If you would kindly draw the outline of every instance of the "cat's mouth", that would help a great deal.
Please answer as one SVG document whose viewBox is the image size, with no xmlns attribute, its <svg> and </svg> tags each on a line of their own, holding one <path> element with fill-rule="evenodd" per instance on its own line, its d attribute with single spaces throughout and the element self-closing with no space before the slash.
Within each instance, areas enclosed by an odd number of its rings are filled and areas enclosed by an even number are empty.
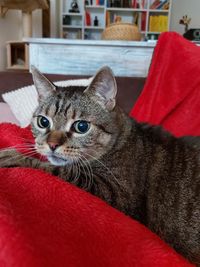
<svg viewBox="0 0 200 267">
<path fill-rule="evenodd" d="M 58 166 L 63 166 L 72 164 L 72 160 L 68 158 L 68 159 L 63 158 L 56 155 L 51 154 L 53 155 L 48 155 L 47 158 L 51 164 Z"/>
</svg>

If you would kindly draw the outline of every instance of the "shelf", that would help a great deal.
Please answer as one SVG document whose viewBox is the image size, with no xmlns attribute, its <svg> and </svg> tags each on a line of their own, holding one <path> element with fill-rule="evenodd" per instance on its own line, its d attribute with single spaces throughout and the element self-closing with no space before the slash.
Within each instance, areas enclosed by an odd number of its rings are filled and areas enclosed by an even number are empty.
<svg viewBox="0 0 200 267">
<path fill-rule="evenodd" d="M 103 5 L 101 6 L 88 5 L 84 7 L 87 9 L 104 9 L 104 6 Z"/>
<path fill-rule="evenodd" d="M 147 34 L 161 34 L 163 32 L 155 32 L 147 31 Z"/>
<path fill-rule="evenodd" d="M 168 10 L 164 10 L 154 9 L 150 9 L 149 12 L 150 12 L 154 13 L 152 12 L 159 13 L 168 13 L 170 11 Z"/>
<path fill-rule="evenodd" d="M 116 11 L 123 12 L 137 12 L 135 11 L 140 12 L 147 12 L 147 9 L 132 8 L 107 8 L 107 11 L 111 11 L 116 12 Z"/>
<path fill-rule="evenodd" d="M 80 13 L 73 13 L 69 12 L 71 6 L 72 0 L 61 0 L 60 10 L 61 14 L 60 25 L 60 36 L 62 37 L 64 32 L 78 32 L 79 28 L 81 31 L 81 39 L 101 39 L 101 35 L 106 26 L 113 23 L 117 20 L 123 23 L 132 23 L 136 22 L 140 32 L 141 32 L 141 41 L 149 39 L 153 34 L 157 40 L 157 38 L 161 32 L 156 31 L 160 30 L 164 31 L 169 30 L 170 23 L 171 9 L 173 0 L 169 0 L 169 10 L 150 8 L 152 4 L 155 0 L 145 0 L 143 5 L 137 5 L 137 8 L 130 8 L 119 6 L 121 7 L 117 7 L 117 5 L 110 7 L 110 0 L 104 0 L 104 5 L 96 5 L 96 0 L 92 0 L 94 5 L 91 5 L 92 1 L 88 1 L 86 6 L 84 0 L 77 0 L 78 5 Z M 95 17 L 97 17 L 99 26 L 94 26 Z M 159 27 L 154 27 L 157 19 L 159 22 Z M 143 3 L 143 0 L 137 0 L 137 3 Z M 90 25 L 92 26 L 86 26 L 86 24 Z"/>
<path fill-rule="evenodd" d="M 29 68 L 29 49 L 28 44 L 22 41 L 9 41 L 11 42 L 7 42 L 6 46 L 7 50 L 7 69 L 12 70 L 28 70 Z"/>
<path fill-rule="evenodd" d="M 67 15 L 68 16 L 83 16 L 83 14 L 81 13 L 75 13 L 66 12 L 62 13 L 63 16 Z"/>
<path fill-rule="evenodd" d="M 76 29 L 82 29 L 82 25 L 62 25 L 63 28 L 67 28 Z"/>
<path fill-rule="evenodd" d="M 104 30 L 104 27 L 90 26 L 84 26 L 85 29 L 100 30 Z"/>
</svg>

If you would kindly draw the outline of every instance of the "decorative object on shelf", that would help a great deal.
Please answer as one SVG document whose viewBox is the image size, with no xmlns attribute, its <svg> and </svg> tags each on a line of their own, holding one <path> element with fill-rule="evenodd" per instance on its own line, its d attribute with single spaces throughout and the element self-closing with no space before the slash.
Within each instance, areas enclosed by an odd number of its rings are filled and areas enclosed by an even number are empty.
<svg viewBox="0 0 200 267">
<path fill-rule="evenodd" d="M 114 20 L 115 23 L 118 23 L 122 21 L 122 20 L 121 16 L 116 16 Z"/>
<path fill-rule="evenodd" d="M 91 18 L 90 14 L 86 9 L 85 14 L 85 25 L 87 26 L 91 26 Z"/>
<path fill-rule="evenodd" d="M 137 26 L 133 24 L 129 23 L 118 22 L 116 23 L 111 24 L 107 27 L 106 27 L 102 34 L 102 39 L 105 40 L 117 40 L 136 41 L 141 41 L 141 34 Z"/>
<path fill-rule="evenodd" d="M 97 16 L 95 16 L 94 22 L 94 26 L 99 26 L 99 21 Z"/>
<path fill-rule="evenodd" d="M 180 19 L 179 24 L 181 24 L 185 26 L 185 34 L 188 30 L 188 28 L 191 21 L 191 18 L 187 18 L 189 17 L 186 15 L 181 18 L 183 19 Z"/>
<path fill-rule="evenodd" d="M 71 9 L 68 11 L 71 13 L 80 13 L 79 8 L 77 1 L 78 0 L 72 0 L 71 5 Z"/>
<path fill-rule="evenodd" d="M 64 15 L 63 18 L 63 25 L 70 25 L 71 23 L 71 17 L 68 15 Z"/>
</svg>

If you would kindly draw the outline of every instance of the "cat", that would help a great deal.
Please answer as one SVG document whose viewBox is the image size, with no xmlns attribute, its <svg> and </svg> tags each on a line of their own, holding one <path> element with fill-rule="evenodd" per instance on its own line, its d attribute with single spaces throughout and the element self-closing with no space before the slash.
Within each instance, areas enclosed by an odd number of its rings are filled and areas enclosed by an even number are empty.
<svg viewBox="0 0 200 267">
<path fill-rule="evenodd" d="M 13 149 L 0 151 L 0 167 L 10 167 L 17 166 L 39 168 L 58 176 L 97 196 L 112 206 L 144 224 L 180 253 L 192 262 L 200 266 L 200 137 L 192 137 L 175 138 L 161 128 L 137 122 L 126 115 L 116 103 L 117 86 L 112 70 L 108 67 L 104 67 L 98 71 L 88 87 L 81 87 L 77 86 L 65 88 L 56 86 L 44 76 L 34 67 L 32 67 L 33 80 L 38 93 L 39 104 L 33 116 L 31 124 L 33 135 L 35 139 L 35 150 L 40 154 L 47 157 L 48 161 L 40 161 L 36 158 L 26 157 Z"/>
</svg>

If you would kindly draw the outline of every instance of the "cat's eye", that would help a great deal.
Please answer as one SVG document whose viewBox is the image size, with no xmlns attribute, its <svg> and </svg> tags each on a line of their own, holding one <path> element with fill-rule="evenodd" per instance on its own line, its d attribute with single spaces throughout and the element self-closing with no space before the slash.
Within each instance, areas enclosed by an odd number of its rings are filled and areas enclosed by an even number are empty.
<svg viewBox="0 0 200 267">
<path fill-rule="evenodd" d="M 90 128 L 90 123 L 86 121 L 82 120 L 80 120 L 75 122 L 74 122 L 72 126 L 72 130 L 78 133 L 83 134 L 87 132 Z"/>
<path fill-rule="evenodd" d="M 39 127 L 45 129 L 43 128 L 47 128 L 51 125 L 50 124 L 49 120 L 45 117 L 40 115 L 40 116 L 37 117 L 37 123 Z"/>
</svg>

